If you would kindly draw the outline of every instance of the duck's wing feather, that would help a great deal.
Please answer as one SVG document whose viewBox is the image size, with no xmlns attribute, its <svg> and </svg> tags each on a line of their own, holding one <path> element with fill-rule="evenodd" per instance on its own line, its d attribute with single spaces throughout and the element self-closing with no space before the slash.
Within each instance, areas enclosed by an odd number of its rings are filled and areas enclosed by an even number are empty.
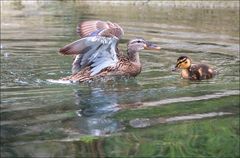
<svg viewBox="0 0 240 158">
<path fill-rule="evenodd" d="M 66 55 L 71 55 L 75 54 L 77 55 L 72 65 L 72 72 L 73 74 L 79 72 L 79 71 L 87 66 L 91 66 L 91 76 L 96 74 L 100 72 L 102 70 L 107 67 L 114 67 L 118 61 L 118 59 L 116 49 L 118 41 L 118 39 L 113 37 L 108 37 L 95 36 L 91 37 L 86 37 L 69 44 L 64 47 L 60 49 L 60 53 Z"/>
<path fill-rule="evenodd" d="M 103 38 L 99 38 L 96 36 L 94 37 L 88 37 L 77 40 L 65 46 L 59 50 L 60 53 L 64 55 L 71 55 L 84 54 L 84 53 L 89 51 L 90 50 L 94 50 L 101 45 L 105 43 L 106 43 L 104 39 Z"/>
<path fill-rule="evenodd" d="M 89 21 L 85 21 L 78 24 L 77 28 L 77 32 L 81 37 L 94 36 L 98 35 L 107 37 L 111 37 L 114 36 L 120 39 L 121 37 L 124 33 L 123 29 L 117 24 L 109 21 L 93 20 Z"/>
</svg>

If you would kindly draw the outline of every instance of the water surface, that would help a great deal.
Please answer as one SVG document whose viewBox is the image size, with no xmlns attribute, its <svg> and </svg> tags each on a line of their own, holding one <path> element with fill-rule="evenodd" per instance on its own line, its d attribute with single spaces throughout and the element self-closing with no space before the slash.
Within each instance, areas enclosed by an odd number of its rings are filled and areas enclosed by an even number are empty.
<svg viewBox="0 0 240 158">
<path fill-rule="evenodd" d="M 1 20 L 1 155 L 14 157 L 19 156 L 56 156 L 82 157 L 127 156 L 178 156 L 182 157 L 191 156 L 235 157 L 239 156 L 239 10 L 232 8 L 209 9 L 199 8 L 162 7 L 130 5 L 116 5 L 110 6 L 76 2 L 39 1 L 26 3 L 16 2 L 2 2 Z M 96 19 L 109 20 L 117 23 L 124 28 L 125 34 L 120 43 L 120 48 L 125 52 L 127 40 L 137 37 L 142 37 L 161 46 L 162 50 L 158 52 L 142 51 L 140 56 L 143 67 L 142 73 L 136 78 L 88 84 L 68 84 L 50 83 L 48 79 L 55 80 L 71 74 L 71 67 L 72 57 L 58 55 L 58 49 L 79 38 L 75 31 L 78 21 Z M 219 71 L 219 75 L 213 79 L 199 82 L 187 81 L 180 78 L 179 73 L 170 72 L 180 54 L 190 56 L 195 63 L 202 62 L 210 65 Z"/>
</svg>

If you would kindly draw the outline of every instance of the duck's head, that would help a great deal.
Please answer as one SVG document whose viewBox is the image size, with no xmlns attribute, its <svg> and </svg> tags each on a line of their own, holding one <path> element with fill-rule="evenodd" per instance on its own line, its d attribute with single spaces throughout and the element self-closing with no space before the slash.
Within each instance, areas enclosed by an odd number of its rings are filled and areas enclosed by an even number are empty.
<svg viewBox="0 0 240 158">
<path fill-rule="evenodd" d="M 137 38 L 135 39 L 134 39 L 128 42 L 127 46 L 129 51 L 131 51 L 136 52 L 144 49 L 153 50 L 160 50 L 161 48 L 155 44 L 152 43 L 145 40 L 141 38 Z"/>
<path fill-rule="evenodd" d="M 177 60 L 177 62 L 175 68 L 172 70 L 174 71 L 178 69 L 186 69 L 190 68 L 191 64 L 191 59 L 189 57 L 185 56 L 180 56 Z"/>
</svg>

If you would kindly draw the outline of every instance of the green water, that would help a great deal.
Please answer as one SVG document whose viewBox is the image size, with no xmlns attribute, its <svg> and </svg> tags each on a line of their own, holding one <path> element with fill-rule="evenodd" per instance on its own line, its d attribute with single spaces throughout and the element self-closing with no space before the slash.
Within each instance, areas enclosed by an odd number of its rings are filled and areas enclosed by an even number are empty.
<svg viewBox="0 0 240 158">
<path fill-rule="evenodd" d="M 239 8 L 201 8 L 163 7 L 151 5 L 103 5 L 90 2 L 68 1 L 33 1 L 29 2 L 15 1 L 9 2 L 5 1 L 1 3 L 1 115 L 0 127 L 1 133 L 1 156 L 6 157 L 123 157 L 239 157 Z M 142 73 L 137 78 L 116 80 L 111 82 L 100 82 L 89 84 L 70 84 L 50 83 L 48 79 L 55 80 L 71 74 L 71 67 L 72 57 L 58 55 L 58 50 L 65 45 L 79 38 L 75 31 L 78 21 L 96 19 L 109 20 L 117 23 L 123 27 L 125 34 L 120 43 L 120 48 L 125 52 L 127 40 L 137 37 L 142 37 L 161 46 L 160 52 L 142 51 L 140 56 L 143 67 Z M 197 82 L 182 80 L 178 72 L 171 72 L 171 68 L 175 65 L 176 59 L 181 55 L 187 55 L 196 63 L 200 62 L 208 64 L 218 70 L 219 74 L 212 80 Z"/>
</svg>

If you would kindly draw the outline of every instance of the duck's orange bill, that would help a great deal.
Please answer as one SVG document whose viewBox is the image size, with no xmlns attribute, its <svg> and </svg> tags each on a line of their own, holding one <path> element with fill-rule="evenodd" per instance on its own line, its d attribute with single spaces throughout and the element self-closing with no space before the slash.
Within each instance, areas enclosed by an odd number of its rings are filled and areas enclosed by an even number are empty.
<svg viewBox="0 0 240 158">
<path fill-rule="evenodd" d="M 144 49 L 151 50 L 159 50 L 162 48 L 160 47 L 155 44 L 148 42 L 150 43 L 145 44 Z"/>
</svg>

